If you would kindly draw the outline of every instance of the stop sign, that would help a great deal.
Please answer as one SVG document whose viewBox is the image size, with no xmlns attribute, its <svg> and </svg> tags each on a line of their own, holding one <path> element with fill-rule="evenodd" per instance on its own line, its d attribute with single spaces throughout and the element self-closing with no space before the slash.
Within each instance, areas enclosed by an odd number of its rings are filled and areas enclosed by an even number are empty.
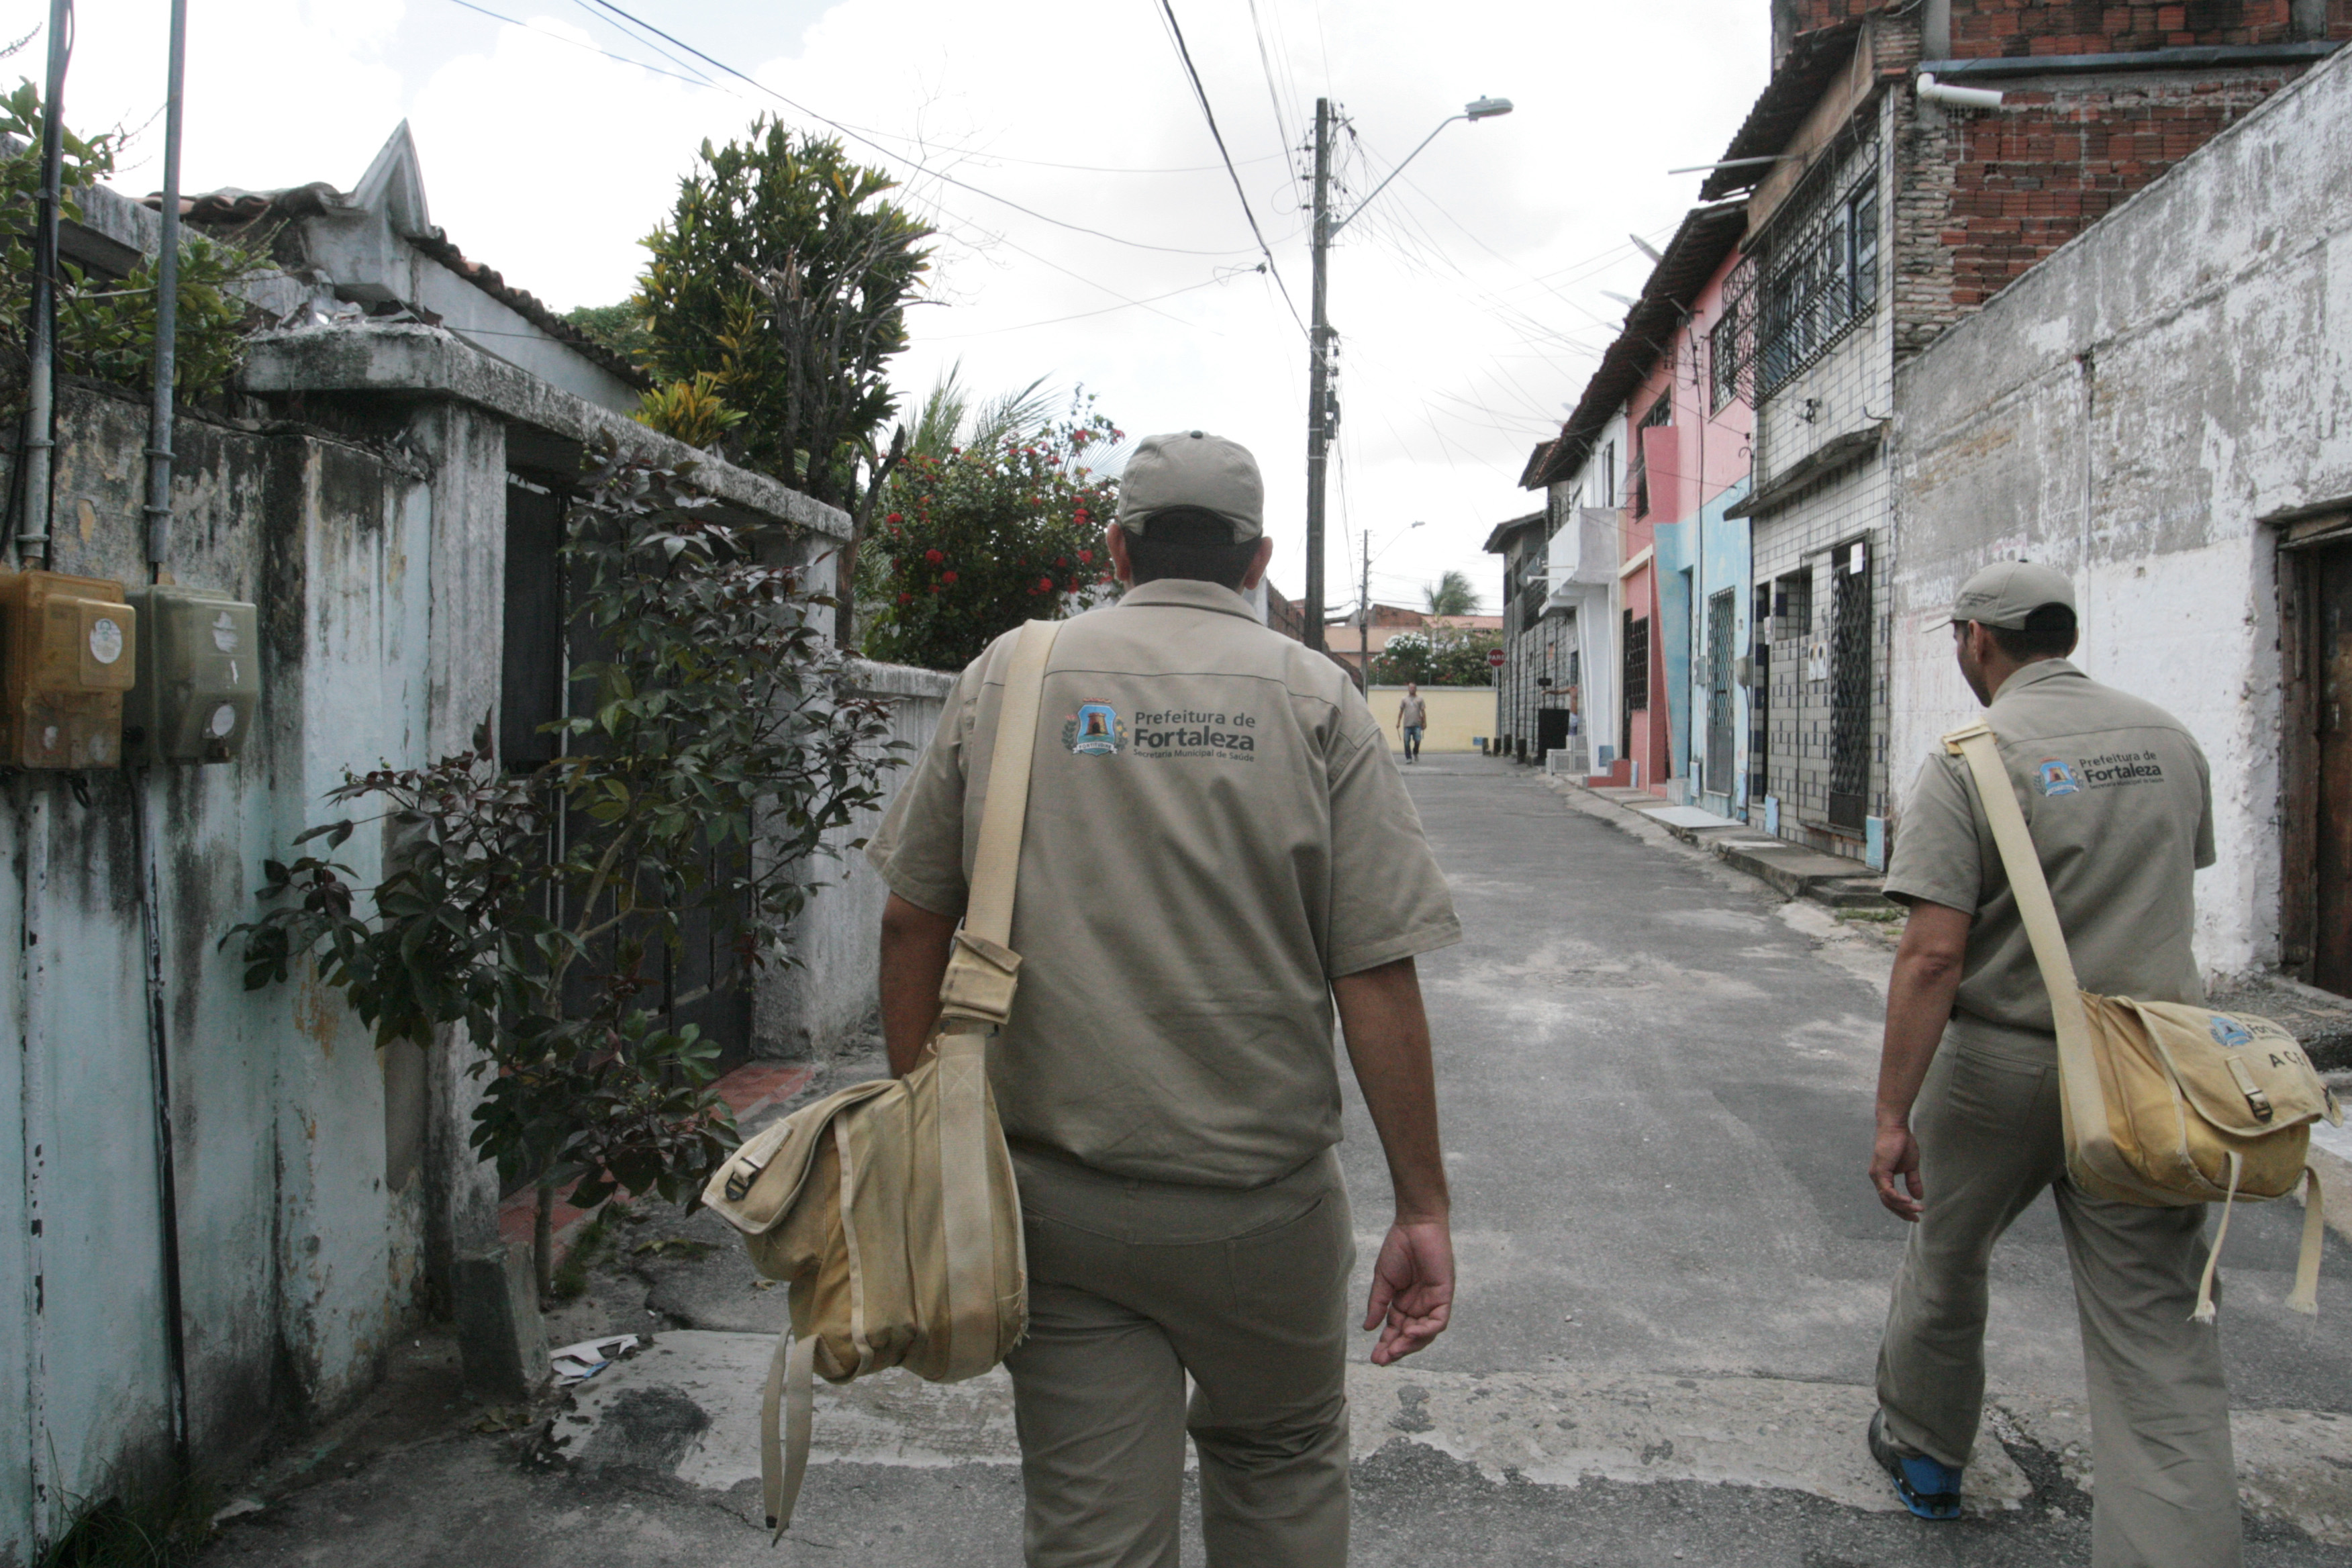
<svg viewBox="0 0 2352 1568">
<path fill-rule="evenodd" d="M 1489 651 L 1487 660 L 1490 668 L 1500 668 L 1506 663 L 1506 656 L 1504 650 L 1496 648 Z"/>
</svg>

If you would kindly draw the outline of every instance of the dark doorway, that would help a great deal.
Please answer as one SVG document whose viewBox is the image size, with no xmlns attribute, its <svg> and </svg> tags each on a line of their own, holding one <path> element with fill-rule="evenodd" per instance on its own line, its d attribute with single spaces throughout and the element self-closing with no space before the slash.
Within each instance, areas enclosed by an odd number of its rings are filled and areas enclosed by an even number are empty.
<svg viewBox="0 0 2352 1568">
<path fill-rule="evenodd" d="M 2352 994 L 2352 545 L 2339 544 L 2307 555 L 2313 686 L 2318 768 L 2314 828 L 2316 843 L 2311 974 L 2315 984 L 2340 994 Z"/>
<path fill-rule="evenodd" d="M 1832 555 L 1833 623 L 1831 629 L 1830 667 L 1830 773 L 1826 816 L 1830 826 L 1860 834 L 1867 815 L 1872 740 L 1872 596 L 1869 553 L 1866 543 L 1858 542 L 1835 550 Z"/>
<path fill-rule="evenodd" d="M 1735 721 L 1732 673 L 1736 602 L 1733 591 L 1727 589 L 1712 595 L 1708 601 L 1706 637 L 1706 710 L 1704 788 L 1709 793 L 1729 796 L 1733 792 Z"/>
</svg>

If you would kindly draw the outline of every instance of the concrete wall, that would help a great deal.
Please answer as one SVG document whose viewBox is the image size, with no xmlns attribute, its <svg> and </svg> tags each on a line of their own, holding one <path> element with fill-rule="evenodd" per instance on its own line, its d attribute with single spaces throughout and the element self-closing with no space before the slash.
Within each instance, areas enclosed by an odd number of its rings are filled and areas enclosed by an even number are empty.
<svg viewBox="0 0 2352 1568">
<path fill-rule="evenodd" d="M 2200 878 L 2199 952 L 2210 972 L 2240 972 L 2277 959 L 2282 792 L 2275 544 L 2262 519 L 2352 495 L 2352 51 L 2337 55 L 2211 142 L 2018 282 L 1897 374 L 1897 429 L 1888 456 L 1897 480 L 1899 549 L 1892 586 L 1896 672 L 1893 750 L 1906 782 L 1937 736 L 1975 710 L 1950 664 L 1948 639 L 1919 636 L 1919 625 L 1986 561 L 2022 552 L 2071 572 L 2084 610 L 2081 661 L 2093 675 L 2168 706 L 2200 737 L 2213 763 L 2221 864 Z"/>
<path fill-rule="evenodd" d="M 169 1445 L 157 1174 L 152 1144 L 133 815 L 144 810 L 160 854 L 160 914 L 174 1101 L 192 1437 L 200 1456 L 233 1465 L 283 1415 L 331 1411 L 362 1388 L 417 1296 L 431 1184 L 387 1183 L 384 1067 L 363 1028 L 314 983 L 250 993 L 220 937 L 252 912 L 262 864 L 311 821 L 344 766 L 420 760 L 431 731 L 436 538 L 449 532 L 425 466 L 411 458 L 309 434 L 264 435 L 190 419 L 179 426 L 175 575 L 181 583 L 228 591 L 263 605 L 263 694 L 256 730 L 234 763 L 85 773 L 16 775 L 0 834 L 23 896 L 0 899 L 0 919 L 40 962 L 0 967 L 0 1006 L 19 1024 L 22 1050 L 0 1053 L 24 1115 L 6 1126 L 43 1152 L 21 1183 L 0 1184 L 0 1228 L 24 1240 L 0 1251 L 0 1290 L 26 1306 L 6 1316 L 28 1353 L 0 1357 L 0 1432 L 14 1434 L 0 1475 L 0 1560 L 28 1557 L 36 1532 L 57 1531 L 81 1502 L 153 1476 Z M 76 574 L 143 583 L 139 522 L 145 410 L 127 397 L 69 391 L 63 408 L 54 567 Z M 378 863 L 378 835 L 363 831 L 343 849 L 362 878 Z M 497 624 L 460 632 L 496 642 Z"/>
<path fill-rule="evenodd" d="M 1493 735 L 1495 690 L 1492 687 L 1422 687 L 1420 693 L 1426 704 L 1428 724 L 1424 731 L 1422 749 L 1428 753 L 1478 752 L 1477 739 Z M 1402 755 L 1402 739 L 1396 721 L 1398 706 L 1404 695 L 1403 686 L 1373 685 L 1366 694 L 1372 711 L 1382 723 L 1391 753 Z"/>
<path fill-rule="evenodd" d="M 854 845 L 868 837 L 880 822 L 880 810 L 866 814 L 837 839 L 839 858 L 817 861 L 811 869 L 822 885 L 793 931 L 782 963 L 765 971 L 754 1004 L 753 1048 L 764 1057 L 820 1058 L 866 1026 L 877 1005 L 878 930 L 887 889 Z M 861 662 L 856 666 L 857 694 L 887 699 L 892 705 L 891 740 L 904 744 L 902 766 L 883 783 L 884 806 L 935 731 L 956 678 L 942 672 Z"/>
</svg>

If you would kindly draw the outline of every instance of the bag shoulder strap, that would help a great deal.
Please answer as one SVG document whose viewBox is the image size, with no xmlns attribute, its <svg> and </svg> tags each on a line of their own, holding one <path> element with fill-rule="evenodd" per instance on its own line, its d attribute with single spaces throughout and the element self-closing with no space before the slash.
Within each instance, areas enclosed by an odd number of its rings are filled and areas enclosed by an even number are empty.
<svg viewBox="0 0 2352 1568">
<path fill-rule="evenodd" d="M 2104 1107 L 2105 1101 L 2080 986 L 2042 866 L 1990 724 L 1981 720 L 1942 737 L 1948 752 L 1961 756 L 1969 765 L 2050 999 L 2057 1039 L 2063 1113 L 2070 1126 L 2076 1117 Z"/>
<path fill-rule="evenodd" d="M 1000 1027 L 1009 1016 L 1020 959 L 1008 946 L 1044 678 L 1060 623 L 1030 621 L 1016 635 L 1005 679 L 967 908 L 940 986 L 942 1029 Z"/>
<path fill-rule="evenodd" d="M 1031 620 L 1021 628 L 1012 651 L 992 752 L 987 798 L 983 810 L 971 892 L 964 921 L 966 930 L 1000 946 L 1008 942 L 1045 673 L 1061 624 Z"/>
</svg>

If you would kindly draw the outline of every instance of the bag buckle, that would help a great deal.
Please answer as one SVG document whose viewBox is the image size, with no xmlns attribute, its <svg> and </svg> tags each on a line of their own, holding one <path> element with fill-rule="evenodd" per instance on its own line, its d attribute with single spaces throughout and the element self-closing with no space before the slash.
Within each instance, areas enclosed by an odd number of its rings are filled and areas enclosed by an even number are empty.
<svg viewBox="0 0 2352 1568">
<path fill-rule="evenodd" d="M 1021 956 L 1005 946 L 960 929 L 940 986 L 941 1017 L 1000 1027 L 1006 1022 L 1014 995 Z"/>
</svg>

